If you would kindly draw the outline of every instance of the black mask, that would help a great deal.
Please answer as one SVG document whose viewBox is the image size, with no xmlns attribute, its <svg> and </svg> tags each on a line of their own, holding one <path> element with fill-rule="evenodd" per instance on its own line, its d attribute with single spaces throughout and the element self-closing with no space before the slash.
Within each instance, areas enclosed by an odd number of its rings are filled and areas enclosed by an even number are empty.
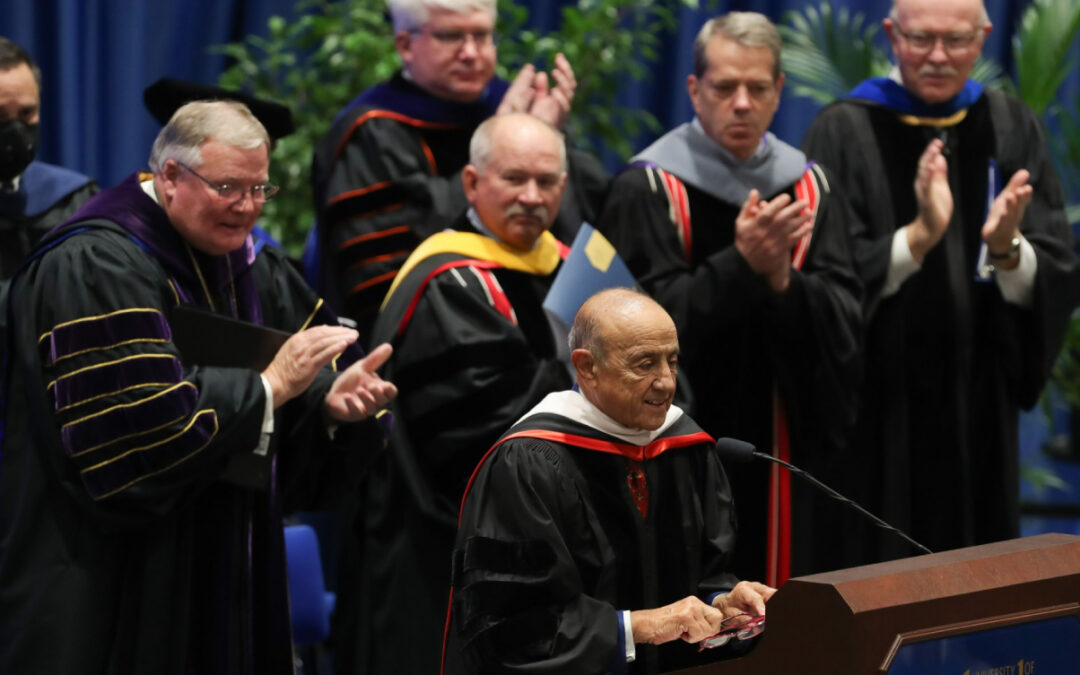
<svg viewBox="0 0 1080 675">
<path fill-rule="evenodd" d="M 39 128 L 38 124 L 29 124 L 17 119 L 11 119 L 0 122 L 0 181 L 9 181 L 22 173 L 33 159 L 36 151 Z"/>
</svg>

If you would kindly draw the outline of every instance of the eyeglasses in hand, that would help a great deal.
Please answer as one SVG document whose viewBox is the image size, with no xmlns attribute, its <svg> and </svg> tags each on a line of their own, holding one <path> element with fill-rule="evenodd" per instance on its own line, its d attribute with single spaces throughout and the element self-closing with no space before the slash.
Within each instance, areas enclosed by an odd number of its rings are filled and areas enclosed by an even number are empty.
<svg viewBox="0 0 1080 675">
<path fill-rule="evenodd" d="M 722 621 L 720 631 L 714 635 L 704 639 L 699 644 L 699 651 L 718 647 L 728 644 L 733 638 L 741 641 L 751 639 L 763 633 L 765 628 L 765 616 L 751 617 L 747 614 L 743 613 L 726 618 Z"/>
</svg>

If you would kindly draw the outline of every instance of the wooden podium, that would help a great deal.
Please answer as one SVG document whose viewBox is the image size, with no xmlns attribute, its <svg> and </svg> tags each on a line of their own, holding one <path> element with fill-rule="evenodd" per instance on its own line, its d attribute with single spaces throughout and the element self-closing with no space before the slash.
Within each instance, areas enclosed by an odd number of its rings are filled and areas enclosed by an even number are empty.
<svg viewBox="0 0 1080 675">
<path fill-rule="evenodd" d="M 866 675 L 887 673 L 901 646 L 1059 617 L 1080 617 L 1080 536 L 1048 534 L 791 579 L 769 601 L 766 628 L 751 652 L 741 657 L 679 672 L 685 675 Z M 1075 673 L 1080 672 L 1080 644 L 1059 646 L 1077 656 Z"/>
</svg>

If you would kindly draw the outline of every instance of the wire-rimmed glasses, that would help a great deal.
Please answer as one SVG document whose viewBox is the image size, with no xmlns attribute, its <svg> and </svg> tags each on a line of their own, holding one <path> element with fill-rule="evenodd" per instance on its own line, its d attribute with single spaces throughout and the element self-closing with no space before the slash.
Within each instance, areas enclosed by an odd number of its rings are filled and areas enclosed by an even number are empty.
<svg viewBox="0 0 1080 675">
<path fill-rule="evenodd" d="M 721 629 L 714 635 L 702 640 L 699 646 L 699 650 L 709 649 L 724 646 L 734 639 L 742 641 L 751 639 L 763 633 L 765 628 L 765 616 L 752 617 L 748 614 L 742 613 L 724 619 L 721 623 Z"/>
<path fill-rule="evenodd" d="M 209 180 L 184 163 L 177 161 L 177 165 L 198 178 L 208 186 L 217 192 L 218 196 L 225 201 L 232 203 L 241 200 L 245 194 L 249 194 L 255 203 L 263 203 L 269 200 L 279 192 L 279 186 L 271 183 L 256 185 L 246 188 L 239 185 L 227 183 L 216 183 Z"/>
</svg>

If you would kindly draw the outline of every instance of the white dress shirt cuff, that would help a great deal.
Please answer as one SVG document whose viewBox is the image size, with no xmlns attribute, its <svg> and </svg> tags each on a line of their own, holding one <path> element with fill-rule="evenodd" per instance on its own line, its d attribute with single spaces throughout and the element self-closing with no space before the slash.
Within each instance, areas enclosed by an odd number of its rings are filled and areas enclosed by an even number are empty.
<svg viewBox="0 0 1080 675">
<path fill-rule="evenodd" d="M 907 241 L 906 226 L 895 231 L 892 241 L 889 265 L 885 283 L 881 293 L 881 297 L 888 297 L 896 293 L 904 282 L 921 268 L 921 264 L 914 259 Z"/>
<path fill-rule="evenodd" d="M 995 269 L 995 278 L 1003 297 L 1008 302 L 1026 308 L 1031 306 L 1034 293 L 1035 280 L 1037 269 L 1037 257 L 1032 246 L 1025 238 L 1020 237 L 1019 260 L 1017 267 L 1011 270 Z"/>
<path fill-rule="evenodd" d="M 631 613 L 628 609 L 621 612 L 623 618 L 622 625 L 624 633 L 624 638 L 626 658 L 626 662 L 629 663 L 636 661 L 636 648 L 633 637 L 633 632 L 631 622 Z"/>
<path fill-rule="evenodd" d="M 274 429 L 274 414 L 273 395 L 271 387 L 266 377 L 260 374 L 260 378 L 265 392 L 265 401 L 264 414 L 259 443 L 254 452 L 259 455 L 265 456 L 268 451 L 270 442 Z"/>
</svg>

